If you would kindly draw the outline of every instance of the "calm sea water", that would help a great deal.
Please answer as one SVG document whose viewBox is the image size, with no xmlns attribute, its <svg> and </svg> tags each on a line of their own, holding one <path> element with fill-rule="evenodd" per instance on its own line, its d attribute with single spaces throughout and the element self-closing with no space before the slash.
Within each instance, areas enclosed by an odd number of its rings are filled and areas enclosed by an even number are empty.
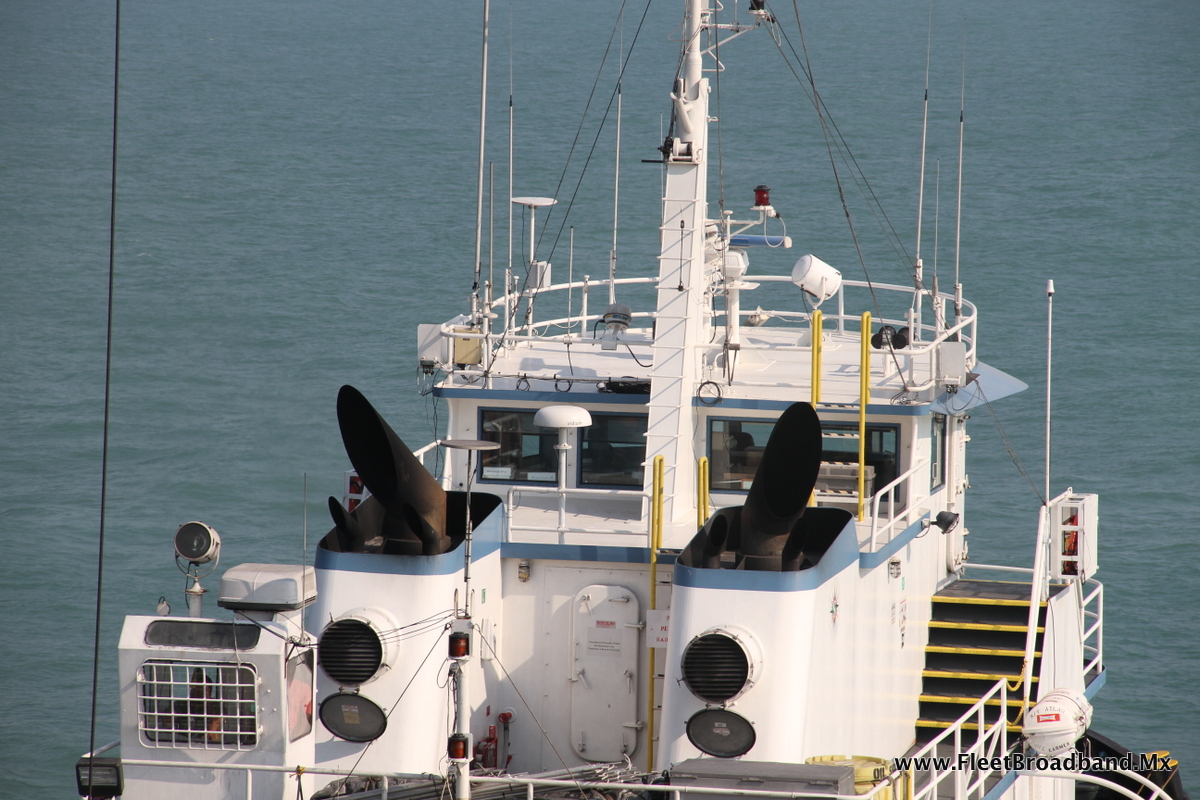
<svg viewBox="0 0 1200 800">
<path fill-rule="evenodd" d="M 185 4 L 126 0 L 123 6 L 113 379 L 99 742 L 116 738 L 115 642 L 125 613 L 151 613 L 161 594 L 181 610 L 183 580 L 172 564 L 171 535 L 184 520 L 205 519 L 224 535 L 223 567 L 246 561 L 298 562 L 302 557 L 306 480 L 311 541 L 326 530 L 324 496 L 337 493 L 345 463 L 333 412 L 337 387 L 352 382 L 374 398 L 408 441 L 433 438 L 433 416 L 414 390 L 414 327 L 463 310 L 472 264 L 479 4 L 222 0 Z M 1200 417 L 1191 406 L 1199 346 L 1190 328 L 1199 294 L 1200 7 L 1189 0 L 934 5 L 925 261 L 933 264 L 933 172 L 941 161 L 939 273 L 951 281 L 956 130 L 965 29 L 967 117 L 962 266 L 967 295 L 980 306 L 983 359 L 1030 382 L 1030 392 L 995 404 L 995 412 L 1015 451 L 1040 488 L 1046 278 L 1056 280 L 1054 487 L 1102 493 L 1101 576 L 1105 582 L 1107 685 L 1099 698 L 1095 726 L 1136 749 L 1172 749 L 1199 787 L 1200 545 L 1193 505 L 1200 468 Z M 87 748 L 101 456 L 113 20 L 111 5 L 79 0 L 13 0 L 0 5 L 0 569 L 0 797 L 73 797 L 72 763 Z M 850 0 L 801 9 L 817 84 L 910 251 L 913 247 L 927 5 Z M 770 39 L 759 31 L 722 50 L 723 181 L 730 208 L 748 206 L 752 186 L 767 182 L 799 248 L 860 276 L 812 113 Z M 506 172 L 503 110 L 510 56 L 516 85 L 516 193 L 554 195 L 618 4 L 542 0 L 498 7 L 494 13 L 493 140 L 498 176 Z M 652 274 L 659 172 L 639 159 L 655 157 L 676 52 L 677 3 L 657 2 L 638 33 L 642 5 L 629 9 L 621 43 L 637 42 L 626 78 L 621 229 L 623 275 Z M 978 412 L 972 424 L 970 538 L 976 560 L 1025 564 L 1030 556 L 1037 497 L 1010 460 L 990 414 Z M 575 271 L 603 274 L 610 224 L 611 145 L 601 145 L 582 184 L 598 198 L 574 206 Z M 873 279 L 901 283 L 904 268 L 858 203 L 856 219 Z M 566 199 L 583 163 L 578 154 L 558 196 Z M 787 259 L 755 262 L 761 271 L 785 273 Z M 559 276 L 567 261 L 565 233 L 553 256 Z"/>
</svg>

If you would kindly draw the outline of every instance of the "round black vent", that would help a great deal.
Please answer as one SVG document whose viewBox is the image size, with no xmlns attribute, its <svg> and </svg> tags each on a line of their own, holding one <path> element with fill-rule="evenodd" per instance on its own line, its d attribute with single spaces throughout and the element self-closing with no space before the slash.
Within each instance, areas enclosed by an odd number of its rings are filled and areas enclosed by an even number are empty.
<svg viewBox="0 0 1200 800">
<path fill-rule="evenodd" d="M 749 677 L 750 665 L 746 652 L 739 642 L 726 633 L 708 633 L 695 638 L 686 648 L 682 658 L 683 681 L 694 695 L 710 703 L 723 703 L 739 695 L 745 687 Z"/>
<path fill-rule="evenodd" d="M 375 702 L 356 694 L 342 694 L 338 693 L 327 698 L 319 706 L 319 717 L 328 730 L 336 736 L 351 742 L 368 742 L 378 738 L 386 730 L 387 720 L 385 712 Z"/>
<path fill-rule="evenodd" d="M 693 715 L 686 723 L 686 734 L 693 745 L 706 754 L 721 758 L 734 758 L 745 754 L 754 746 L 756 739 L 755 731 L 751 723 L 744 718 L 726 709 L 710 709 L 702 710 Z"/>
<path fill-rule="evenodd" d="M 377 633 L 369 624 L 357 619 L 342 619 L 333 622 L 322 632 L 318 644 L 318 662 L 326 674 L 337 683 L 347 686 L 357 686 L 371 679 L 381 667 L 383 659 L 383 647 Z"/>
</svg>

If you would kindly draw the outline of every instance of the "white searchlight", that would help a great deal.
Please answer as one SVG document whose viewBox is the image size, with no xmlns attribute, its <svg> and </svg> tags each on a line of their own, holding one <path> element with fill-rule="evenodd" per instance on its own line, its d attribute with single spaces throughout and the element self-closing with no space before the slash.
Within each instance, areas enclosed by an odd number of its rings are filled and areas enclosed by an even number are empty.
<svg viewBox="0 0 1200 800">
<path fill-rule="evenodd" d="M 794 266 L 791 278 L 792 282 L 808 294 L 815 298 L 814 305 L 819 306 L 821 302 L 828 299 L 838 292 L 841 286 L 842 277 L 840 272 L 814 255 L 809 254 L 801 257 Z"/>
</svg>

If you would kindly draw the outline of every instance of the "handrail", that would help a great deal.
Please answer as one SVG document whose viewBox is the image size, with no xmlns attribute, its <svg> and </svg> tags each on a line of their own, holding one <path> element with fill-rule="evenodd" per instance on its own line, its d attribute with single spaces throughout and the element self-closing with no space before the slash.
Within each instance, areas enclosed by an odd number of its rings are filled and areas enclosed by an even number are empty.
<svg viewBox="0 0 1200 800">
<path fill-rule="evenodd" d="M 967 800 L 973 790 L 979 789 L 996 770 L 990 768 L 980 769 L 983 764 L 980 757 L 989 758 L 1009 754 L 1020 745 L 1019 739 L 1010 746 L 1008 742 L 1007 715 L 1008 692 L 1006 681 L 1002 679 L 997 682 L 957 720 L 910 757 L 914 764 L 918 759 L 929 758 L 928 781 L 910 795 L 910 800 L 935 800 L 946 793 L 939 791 L 941 782 L 950 777 L 954 780 L 953 797 L 957 800 Z M 978 756 L 970 761 L 968 769 L 960 769 L 957 760 L 953 761 L 946 770 L 941 770 L 937 764 L 938 747 L 948 739 L 952 740 L 954 753 Z M 969 748 L 963 749 L 963 737 L 964 725 L 973 723 L 977 725 L 977 737 Z M 988 702 L 998 697 L 1001 711 L 996 720 L 987 721 L 985 712 Z"/>
<path fill-rule="evenodd" d="M 657 556 L 662 540 L 665 475 L 665 457 L 657 454 L 652 462 L 651 514 L 650 545 L 650 609 L 657 610 Z M 647 721 L 647 772 L 654 772 L 654 738 L 655 732 L 654 719 L 655 705 L 654 696 L 655 666 L 656 656 L 654 647 L 650 647 L 648 658 L 648 685 L 647 696 L 648 700 Z"/>
<path fill-rule="evenodd" d="M 823 337 L 823 314 L 818 308 L 812 312 L 810 325 L 812 354 L 811 359 L 811 377 L 810 382 L 811 402 L 814 407 L 820 402 Z"/>
<path fill-rule="evenodd" d="M 1022 677 L 1023 709 L 1030 706 L 1032 675 L 1036 649 L 1037 623 L 1041 602 L 1047 597 L 1049 580 L 1048 569 L 1048 555 L 1050 532 L 1050 513 L 1054 501 L 1047 499 L 1040 507 L 1033 570 L 1031 578 L 1030 597 Z"/>
<path fill-rule="evenodd" d="M 929 460 L 920 460 L 907 471 L 876 492 L 871 501 L 871 534 L 870 539 L 872 550 L 877 546 L 876 539 L 878 535 L 894 527 L 901 518 L 896 517 L 895 510 L 894 490 L 909 479 L 920 469 L 929 465 Z M 903 519 L 908 520 L 912 513 L 919 510 L 921 506 L 929 501 L 932 495 L 927 495 L 915 503 L 910 501 L 903 511 Z M 889 522 L 880 529 L 879 525 L 879 506 L 885 494 L 888 496 L 889 505 L 888 510 Z"/>
<path fill-rule="evenodd" d="M 517 506 L 516 496 L 525 493 L 560 497 L 560 510 L 565 510 L 566 497 L 587 497 L 631 500 L 635 498 L 640 499 L 643 504 L 640 518 L 644 519 L 645 501 L 651 497 L 647 492 L 638 490 L 610 489 L 596 489 L 573 487 L 521 485 L 509 487 L 506 495 L 505 510 L 509 520 L 507 537 L 510 542 L 513 530 L 566 533 L 573 532 L 589 533 L 594 532 L 612 532 L 611 527 L 599 528 L 569 528 L 562 521 L 554 528 L 545 527 L 517 526 L 514 522 L 514 513 Z M 625 535 L 636 533 L 636 531 L 621 532 Z"/>
<path fill-rule="evenodd" d="M 865 463 L 866 441 L 866 410 L 870 396 L 870 348 L 871 312 L 864 312 L 861 317 L 860 328 L 860 389 L 858 431 L 858 467 L 857 490 L 858 497 L 857 520 L 862 521 L 864 517 L 865 499 Z"/>
<path fill-rule="evenodd" d="M 1095 619 L 1094 623 L 1082 632 L 1083 648 L 1085 652 L 1092 650 L 1095 654 L 1093 658 L 1085 664 L 1083 671 L 1085 678 L 1094 668 L 1098 671 L 1103 670 L 1103 584 L 1091 579 L 1084 584 L 1094 584 L 1094 589 L 1081 601 L 1085 620 L 1089 615 Z M 1085 643 L 1094 635 L 1095 637 L 1095 646 L 1090 646 Z M 1092 612 L 1086 609 L 1095 600 L 1096 611 Z"/>
</svg>

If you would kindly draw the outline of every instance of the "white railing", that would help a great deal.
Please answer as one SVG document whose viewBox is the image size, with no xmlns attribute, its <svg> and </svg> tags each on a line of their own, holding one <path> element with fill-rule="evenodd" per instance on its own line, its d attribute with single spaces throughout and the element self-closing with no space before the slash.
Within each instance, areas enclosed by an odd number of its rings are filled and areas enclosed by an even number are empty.
<svg viewBox="0 0 1200 800">
<path fill-rule="evenodd" d="M 649 494 L 640 490 L 595 489 L 548 486 L 513 486 L 508 489 L 505 504 L 505 511 L 508 522 L 506 541 L 513 541 L 514 532 L 558 533 L 560 545 L 565 543 L 565 535 L 569 533 L 614 533 L 611 517 L 601 518 L 603 525 L 574 527 L 564 524 L 568 497 L 587 498 L 627 502 L 634 499 L 641 501 L 638 517 L 634 522 L 639 526 L 646 527 Z M 520 506 L 520 494 L 533 494 L 545 496 L 557 496 L 558 525 L 552 526 L 518 525 L 515 521 L 515 512 Z M 636 530 L 618 532 L 624 535 L 642 535 L 646 537 L 645 547 L 650 547 L 648 528 L 640 531 Z"/>
<path fill-rule="evenodd" d="M 911 763 L 927 758 L 927 768 L 920 770 L 913 768 L 912 783 L 914 790 L 910 800 L 935 800 L 952 796 L 956 800 L 981 800 L 987 794 L 989 782 L 1002 776 L 1004 770 L 992 768 L 991 759 L 1007 756 L 1020 747 L 1019 736 L 1010 744 L 1008 740 L 1008 693 L 1006 680 L 998 680 L 965 714 L 913 755 Z M 989 722 L 986 718 L 985 710 L 990 700 L 998 700 L 1000 712 L 997 719 Z M 968 724 L 976 724 L 975 741 L 968 747 L 964 747 L 964 733 Z M 946 763 L 938 760 L 940 746 L 948 746 L 953 754 Z M 952 781 L 948 788 L 941 785 L 947 781 Z"/>
<path fill-rule="evenodd" d="M 915 465 L 886 485 L 874 494 L 870 502 L 871 530 L 869 544 L 871 552 L 892 539 L 897 526 L 902 524 L 906 527 L 920 515 L 929 505 L 933 495 L 927 495 L 914 502 L 909 496 L 900 515 L 896 516 L 896 493 L 902 487 L 907 490 L 909 480 L 920 470 L 929 467 L 929 460 L 920 460 Z M 885 497 L 887 501 L 887 523 L 880 527 L 880 506 Z M 888 535 L 881 541 L 877 540 L 884 534 Z"/>
<path fill-rule="evenodd" d="M 1085 665 L 1083 671 L 1085 678 L 1094 670 L 1097 675 L 1104 670 L 1103 651 L 1103 584 L 1094 580 L 1088 580 L 1083 586 L 1091 591 L 1082 600 L 1082 611 L 1085 624 L 1082 636 L 1085 657 L 1090 656 L 1090 660 Z M 1088 644 L 1091 639 L 1092 644 Z"/>
<path fill-rule="evenodd" d="M 581 345 L 600 344 L 603 340 L 586 336 L 591 326 L 603 320 L 603 314 L 589 313 L 588 300 L 590 291 L 616 285 L 657 284 L 658 278 L 651 277 L 593 281 L 585 279 L 502 296 L 491 300 L 490 309 L 504 311 L 504 328 L 494 330 L 488 317 L 481 326 L 472 326 L 470 317 L 460 315 L 442 325 L 441 334 L 444 338 L 483 340 L 484 351 L 489 352 L 502 341 L 512 343 L 525 341 L 568 342 Z M 914 392 L 933 387 L 938 346 L 945 341 L 960 340 L 966 345 L 968 363 L 975 362 L 978 312 L 971 302 L 962 300 L 963 316 L 948 327 L 920 322 L 911 312 L 904 318 L 879 318 L 876 322 L 899 328 L 906 327 L 917 333 L 906 348 L 894 351 L 894 360 L 883 350 L 871 354 L 883 358 L 883 381 L 908 373 L 907 385 L 913 383 L 917 363 L 931 376 L 921 384 L 908 386 Z M 913 287 L 844 280 L 836 294 L 837 312 L 825 314 L 826 321 L 835 321 L 839 334 L 847 333 L 846 322 L 857 323 L 861 317 L 845 312 L 847 289 L 868 289 L 874 293 L 888 292 L 911 296 Z M 517 319 L 516 312 L 523 298 L 528 303 L 545 296 L 567 296 L 567 315 L 537 320 L 527 308 L 528 319 Z M 760 313 L 783 320 L 793 320 L 801 324 L 810 318 L 812 312 L 800 308 L 793 310 L 774 309 Z M 511 377 L 480 366 L 445 364 L 451 374 Z M 654 344 L 647 327 L 636 332 L 631 328 L 621 342 L 635 346 Z M 811 350 L 809 345 L 763 345 L 743 341 L 742 350 Z M 743 279 L 758 284 L 791 283 L 790 276 L 754 275 Z M 632 318 L 653 322 L 657 311 L 632 311 Z M 938 297 L 945 309 L 953 306 L 954 295 L 940 292 Z M 575 313 L 571 300 L 578 289 L 580 296 L 579 312 Z M 553 335 L 538 335 L 537 329 L 561 331 Z M 743 298 L 753 296 L 754 289 L 742 289 Z M 760 312 L 744 310 L 738 316 L 747 317 Z M 718 288 L 723 284 L 715 282 L 712 286 Z"/>
</svg>

